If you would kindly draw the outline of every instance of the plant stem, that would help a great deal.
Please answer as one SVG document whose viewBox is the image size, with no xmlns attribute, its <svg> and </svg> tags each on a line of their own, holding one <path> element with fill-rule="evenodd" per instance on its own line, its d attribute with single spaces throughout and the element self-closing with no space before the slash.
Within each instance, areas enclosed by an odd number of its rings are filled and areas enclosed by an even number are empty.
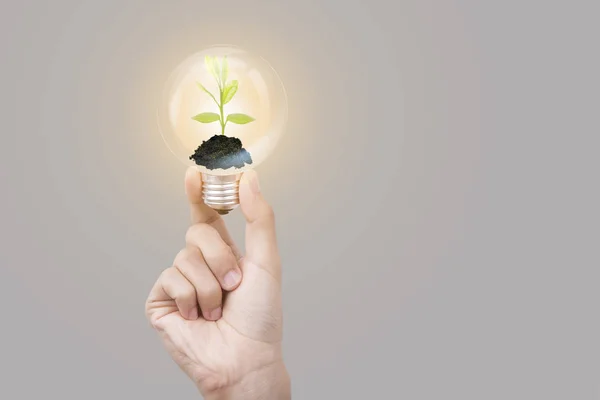
<svg viewBox="0 0 600 400">
<path fill-rule="evenodd" d="M 221 89 L 220 94 L 220 102 L 219 106 L 220 114 L 220 122 L 222 130 L 221 134 L 224 135 L 225 129 L 225 125 L 223 107 L 223 92 Z"/>
<path fill-rule="evenodd" d="M 223 107 L 223 98 L 225 83 L 220 81 L 220 79 L 217 79 L 217 83 L 219 88 L 219 105 L 218 103 L 220 114 L 221 135 L 224 135 L 225 129 L 225 125 Z"/>
</svg>

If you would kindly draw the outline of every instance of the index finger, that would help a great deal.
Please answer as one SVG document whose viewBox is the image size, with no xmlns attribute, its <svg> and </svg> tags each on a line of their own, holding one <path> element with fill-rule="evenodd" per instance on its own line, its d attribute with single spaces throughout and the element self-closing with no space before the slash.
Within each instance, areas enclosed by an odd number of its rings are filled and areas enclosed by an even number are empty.
<svg viewBox="0 0 600 400">
<path fill-rule="evenodd" d="M 207 224 L 215 228 L 225 242 L 230 246 L 238 260 L 241 258 L 241 254 L 230 235 L 223 219 L 214 209 L 205 204 L 202 194 L 202 174 L 194 167 L 189 167 L 185 176 L 185 191 L 190 205 L 191 215 L 191 224 Z"/>
</svg>

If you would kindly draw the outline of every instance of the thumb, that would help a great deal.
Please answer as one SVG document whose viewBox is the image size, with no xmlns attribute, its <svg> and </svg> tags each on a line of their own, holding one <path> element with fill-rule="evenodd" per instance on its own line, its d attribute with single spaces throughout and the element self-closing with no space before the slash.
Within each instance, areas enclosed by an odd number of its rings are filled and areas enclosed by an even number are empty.
<svg viewBox="0 0 600 400">
<path fill-rule="evenodd" d="M 274 214 L 272 209 L 261 194 L 257 173 L 253 170 L 249 170 L 244 173 L 240 181 L 239 190 L 240 206 L 246 221 L 246 254 L 244 258 L 244 263 L 251 263 L 265 270 L 279 281 L 281 278 L 281 273 L 280 260 L 276 238 Z"/>
</svg>

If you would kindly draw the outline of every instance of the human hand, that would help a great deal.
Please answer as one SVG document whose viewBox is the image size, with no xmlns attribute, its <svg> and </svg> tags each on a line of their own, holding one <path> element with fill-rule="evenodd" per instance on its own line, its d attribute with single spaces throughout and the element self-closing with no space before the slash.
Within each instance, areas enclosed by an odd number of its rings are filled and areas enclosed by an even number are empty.
<svg viewBox="0 0 600 400">
<path fill-rule="evenodd" d="M 272 209 L 261 195 L 256 173 L 252 171 L 244 172 L 240 184 L 240 206 L 246 221 L 246 254 L 242 255 L 229 234 L 221 215 L 203 203 L 201 174 L 193 167 L 186 172 L 185 187 L 191 209 L 192 224 L 186 234 L 186 246 L 175 258 L 173 266 L 164 270 L 154 285 L 146 302 L 146 316 L 157 331 L 172 358 L 193 381 L 206 399 L 291 399 L 289 377 L 282 358 L 281 270 Z"/>
</svg>

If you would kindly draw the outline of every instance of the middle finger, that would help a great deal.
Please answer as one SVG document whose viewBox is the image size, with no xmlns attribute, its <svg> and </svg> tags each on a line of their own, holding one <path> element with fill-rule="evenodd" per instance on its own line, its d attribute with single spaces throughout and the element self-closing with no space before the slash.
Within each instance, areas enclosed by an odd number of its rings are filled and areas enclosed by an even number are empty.
<svg viewBox="0 0 600 400">
<path fill-rule="evenodd" d="M 174 266 L 191 284 L 194 287 L 198 303 L 205 319 L 210 320 L 216 320 L 221 317 L 222 309 L 222 291 L 219 283 L 206 264 L 204 259 L 198 248 L 188 246 L 180 252 L 175 259 Z"/>
<path fill-rule="evenodd" d="M 242 273 L 235 256 L 231 248 L 221 237 L 215 228 L 206 224 L 196 224 L 188 229 L 186 236 L 186 244 L 199 248 L 206 263 L 224 290 L 230 291 L 236 288 L 241 281 Z"/>
</svg>

